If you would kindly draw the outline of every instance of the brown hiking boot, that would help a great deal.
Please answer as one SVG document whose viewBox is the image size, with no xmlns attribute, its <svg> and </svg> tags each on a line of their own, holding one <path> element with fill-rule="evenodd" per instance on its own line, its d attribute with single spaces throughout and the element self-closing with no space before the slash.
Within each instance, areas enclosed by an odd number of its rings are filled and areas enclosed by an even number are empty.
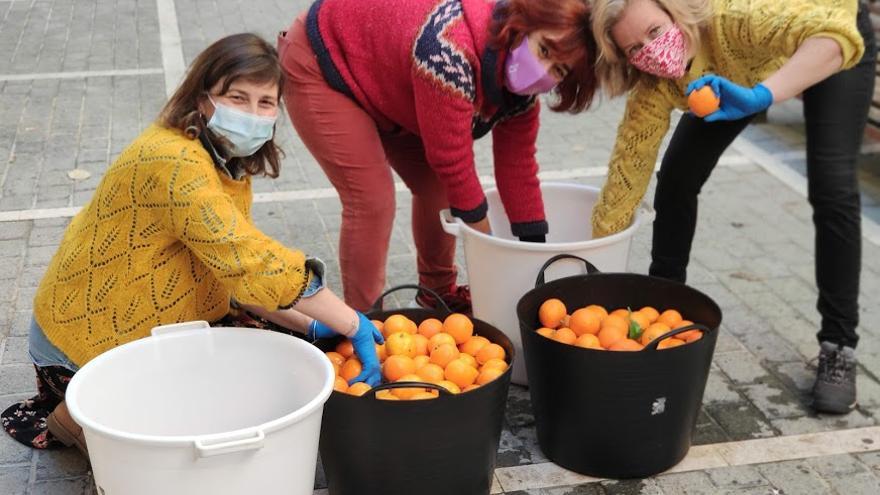
<svg viewBox="0 0 880 495">
<path fill-rule="evenodd" d="M 66 405 L 66 401 L 62 401 L 49 415 L 46 420 L 48 429 L 57 439 L 67 446 L 74 446 L 78 449 L 88 458 L 88 452 L 83 430 L 72 418 Z"/>
</svg>

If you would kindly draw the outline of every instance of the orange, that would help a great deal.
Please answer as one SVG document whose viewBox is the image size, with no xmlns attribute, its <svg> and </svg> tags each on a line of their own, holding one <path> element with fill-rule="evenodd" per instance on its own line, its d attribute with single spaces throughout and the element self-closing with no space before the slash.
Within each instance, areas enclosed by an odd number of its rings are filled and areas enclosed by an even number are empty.
<svg viewBox="0 0 880 495">
<path fill-rule="evenodd" d="M 342 367 L 334 362 L 333 361 L 332 365 L 334 369 L 334 374 L 337 375 L 338 375 L 341 368 Z"/>
<path fill-rule="evenodd" d="M 417 371 L 422 367 L 430 362 L 430 357 L 427 355 L 420 355 L 413 358 L 413 361 L 415 365 L 415 370 Z"/>
<path fill-rule="evenodd" d="M 626 318 L 622 317 L 618 315 L 609 315 L 602 321 L 600 329 L 607 327 L 614 327 L 626 331 L 628 331 L 629 326 L 628 321 L 628 317 Z"/>
<path fill-rule="evenodd" d="M 608 315 L 610 316 L 615 315 L 613 316 L 618 316 L 626 321 L 628 321 L 630 310 L 626 308 L 619 308 L 614 310 Z"/>
<path fill-rule="evenodd" d="M 347 381 L 351 380 L 358 376 L 362 371 L 362 365 L 356 357 L 352 357 L 347 360 L 343 365 L 340 370 L 339 376 L 343 378 Z"/>
<path fill-rule="evenodd" d="M 455 341 L 453 337 L 447 333 L 442 332 L 437 334 L 436 334 L 429 339 L 428 350 L 428 354 L 432 353 L 435 348 L 441 344 L 447 344 L 456 345 Z"/>
<path fill-rule="evenodd" d="M 381 320 L 374 320 L 376 319 L 372 320 L 371 321 L 376 328 L 385 336 L 385 334 L 383 330 L 384 324 Z"/>
<path fill-rule="evenodd" d="M 679 339 L 675 338 L 668 338 L 663 340 L 658 344 L 657 349 L 663 349 L 680 346 L 685 344 L 685 342 Z"/>
<path fill-rule="evenodd" d="M 500 345 L 492 343 L 485 346 L 479 351 L 476 357 L 477 361 L 481 366 L 491 359 L 495 358 L 503 360 L 505 359 L 506 354 L 504 350 Z"/>
<path fill-rule="evenodd" d="M 430 362 L 438 365 L 444 369 L 451 361 L 458 359 L 460 353 L 455 345 L 446 343 L 447 344 L 441 344 L 432 351 L 430 357 Z"/>
<path fill-rule="evenodd" d="M 415 341 L 412 334 L 402 331 L 393 333 L 387 336 L 385 343 L 386 351 L 389 356 L 398 355 L 404 355 L 410 357 L 414 357 L 416 354 L 416 350 Z"/>
<path fill-rule="evenodd" d="M 366 382 L 357 382 L 348 387 L 347 393 L 353 395 L 357 396 L 361 396 L 372 388 Z"/>
<path fill-rule="evenodd" d="M 330 351 L 325 353 L 331 362 L 341 367 L 345 362 L 346 358 L 339 353 L 334 351 Z"/>
<path fill-rule="evenodd" d="M 585 334 L 597 334 L 600 328 L 601 319 L 595 312 L 585 308 L 581 308 L 572 313 L 569 323 L 569 328 L 578 336 Z"/>
<path fill-rule="evenodd" d="M 479 374 L 476 379 L 476 384 L 483 385 L 492 381 L 502 375 L 504 371 L 497 368 L 486 368 L 481 370 Z"/>
<path fill-rule="evenodd" d="M 422 321 L 418 326 L 418 333 L 424 336 L 429 339 L 434 335 L 442 331 L 443 329 L 443 323 L 439 320 L 435 318 L 429 318 Z"/>
<path fill-rule="evenodd" d="M 421 400 L 434 399 L 438 397 L 438 392 L 434 390 L 430 391 L 426 391 L 418 392 L 412 395 L 408 400 Z"/>
<path fill-rule="evenodd" d="M 466 315 L 459 313 L 452 313 L 443 321 L 443 331 L 451 335 L 454 339 L 456 344 L 459 345 L 463 344 L 469 340 L 473 334 L 473 322 Z"/>
<path fill-rule="evenodd" d="M 378 359 L 379 359 L 380 363 L 384 361 L 388 356 L 386 348 L 384 343 L 382 344 L 375 344 L 376 351 Z"/>
<path fill-rule="evenodd" d="M 505 361 L 501 359 L 496 358 L 492 358 L 487 361 L 482 365 L 481 370 L 492 367 L 493 368 L 497 368 L 505 372 L 509 365 Z"/>
<path fill-rule="evenodd" d="M 657 321 L 665 324 L 671 328 L 676 328 L 683 318 L 679 312 L 673 309 L 667 309 L 660 314 Z"/>
<path fill-rule="evenodd" d="M 570 345 L 574 344 L 577 338 L 577 334 L 569 328 L 563 327 L 557 330 L 552 338 L 558 342 Z"/>
<path fill-rule="evenodd" d="M 574 345 L 579 347 L 597 349 L 601 350 L 602 348 L 599 341 L 598 336 L 588 333 L 582 335 L 575 341 Z"/>
<path fill-rule="evenodd" d="M 386 400 L 396 400 L 394 401 L 400 400 L 399 398 L 391 393 L 391 390 L 382 390 L 378 391 L 375 395 L 377 399 Z"/>
<path fill-rule="evenodd" d="M 650 323 L 654 323 L 659 316 L 659 312 L 654 308 L 650 306 L 646 306 L 638 310 L 638 312 L 645 315 L 648 319 Z"/>
<path fill-rule="evenodd" d="M 670 331 L 670 329 L 666 324 L 662 323 L 653 323 L 646 329 L 645 329 L 640 338 L 639 341 L 642 345 L 646 345 L 653 340 L 666 333 Z"/>
<path fill-rule="evenodd" d="M 395 314 L 390 316 L 385 320 L 383 329 L 387 335 L 389 335 L 400 332 L 404 332 L 412 334 L 417 333 L 417 327 L 415 323 L 405 316 L 400 314 Z"/>
<path fill-rule="evenodd" d="M 390 390 L 392 394 L 403 400 L 409 400 L 414 395 L 427 389 L 420 387 L 408 387 L 406 388 L 395 388 Z M 412 374 L 407 374 L 395 381 L 396 383 L 409 382 L 419 382 L 423 381 L 418 375 Z"/>
<path fill-rule="evenodd" d="M 353 344 L 349 339 L 345 339 L 337 345 L 335 349 L 336 353 L 340 354 L 343 358 L 347 359 L 351 357 L 354 353 Z"/>
<path fill-rule="evenodd" d="M 417 370 L 415 374 L 420 377 L 424 381 L 434 383 L 444 380 L 444 369 L 437 365 L 432 363 L 428 363 Z"/>
<path fill-rule="evenodd" d="M 597 336 L 602 347 L 608 349 L 618 341 L 627 337 L 627 330 L 616 326 L 604 326 L 599 332 Z M 610 314 L 608 318 L 613 318 Z"/>
<path fill-rule="evenodd" d="M 419 334 L 412 335 L 415 351 L 415 355 L 428 355 L 428 338 L 423 335 Z"/>
<path fill-rule="evenodd" d="M 468 364 L 474 367 L 478 367 L 478 364 L 475 357 L 469 354 L 464 353 L 460 353 L 458 358 L 457 359 L 465 361 Z"/>
<path fill-rule="evenodd" d="M 590 311 L 594 313 L 599 317 L 600 321 L 604 319 L 604 318 L 608 316 L 608 312 L 603 306 L 599 305 L 592 304 L 582 308 Z"/>
<path fill-rule="evenodd" d="M 476 384 L 469 385 L 466 387 L 462 388 L 462 393 L 471 391 L 480 387 L 480 385 L 475 383 Z"/>
<path fill-rule="evenodd" d="M 639 312 L 633 312 L 630 316 L 630 321 L 636 322 L 641 330 L 645 330 L 649 327 L 651 323 L 648 317 L 643 314 Z"/>
<path fill-rule="evenodd" d="M 341 392 L 346 392 L 348 389 L 348 385 L 347 381 L 343 378 L 339 376 L 338 375 L 335 379 L 334 384 L 334 390 Z"/>
<path fill-rule="evenodd" d="M 478 351 L 483 347 L 491 342 L 487 338 L 480 336 L 472 336 L 468 341 L 460 345 L 459 348 L 460 352 L 475 356 Z"/>
<path fill-rule="evenodd" d="M 699 339 L 702 335 L 702 331 L 695 329 L 686 331 L 676 335 L 675 337 L 688 343 Z M 684 328 L 682 327 L 693 325 L 693 322 L 687 320 L 683 320 L 674 328 Z"/>
<path fill-rule="evenodd" d="M 404 355 L 392 355 L 387 358 L 382 368 L 384 377 L 389 381 L 393 382 L 396 381 L 405 375 L 416 373 L 415 364 L 412 358 Z"/>
<path fill-rule="evenodd" d="M 714 112 L 720 108 L 720 98 L 714 92 L 711 87 L 707 85 L 690 93 L 688 97 L 688 105 L 692 113 L 698 117 L 704 117 Z"/>
<path fill-rule="evenodd" d="M 567 310 L 564 303 L 561 300 L 554 298 L 544 301 L 539 308 L 538 316 L 542 326 L 554 329 L 560 326 L 562 320 L 567 314 Z"/>
<path fill-rule="evenodd" d="M 609 350 L 616 351 L 638 351 L 642 350 L 643 346 L 636 341 L 628 338 L 624 338 L 619 340 L 613 344 L 609 348 Z"/>
<path fill-rule="evenodd" d="M 454 360 L 447 365 L 444 372 L 444 378 L 462 388 L 474 383 L 480 373 L 477 369 L 460 360 Z"/>
<path fill-rule="evenodd" d="M 549 328 L 543 327 L 542 327 L 537 330 L 537 333 L 545 337 L 550 338 L 552 339 L 555 332 L 555 330 Z"/>
<path fill-rule="evenodd" d="M 453 382 L 446 380 L 441 380 L 437 384 L 453 394 L 457 394 L 461 393 L 461 388 Z"/>
<path fill-rule="evenodd" d="M 697 330 L 693 330 L 698 333 L 692 334 L 690 332 L 683 332 L 689 336 L 685 339 L 685 343 L 690 343 L 694 342 L 698 340 L 702 337 L 702 332 L 701 332 Z M 680 334 L 677 336 L 679 337 L 682 335 Z"/>
</svg>

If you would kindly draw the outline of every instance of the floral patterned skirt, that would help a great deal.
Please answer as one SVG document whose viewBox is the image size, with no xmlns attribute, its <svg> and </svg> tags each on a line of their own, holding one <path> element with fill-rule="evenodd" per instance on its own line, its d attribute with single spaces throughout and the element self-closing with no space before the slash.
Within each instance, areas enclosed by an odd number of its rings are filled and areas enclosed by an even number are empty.
<svg viewBox="0 0 880 495">
<path fill-rule="evenodd" d="M 52 366 L 42 367 L 34 366 L 36 371 L 37 395 L 8 407 L 0 416 L 0 424 L 7 433 L 20 443 L 38 449 L 50 449 L 63 447 L 62 443 L 49 432 L 46 423 L 47 417 L 64 399 L 67 386 L 75 372 L 60 366 Z M 267 329 L 297 336 L 302 335 L 242 311 L 241 313 L 232 312 L 210 325 L 221 327 L 242 327 Z"/>
</svg>

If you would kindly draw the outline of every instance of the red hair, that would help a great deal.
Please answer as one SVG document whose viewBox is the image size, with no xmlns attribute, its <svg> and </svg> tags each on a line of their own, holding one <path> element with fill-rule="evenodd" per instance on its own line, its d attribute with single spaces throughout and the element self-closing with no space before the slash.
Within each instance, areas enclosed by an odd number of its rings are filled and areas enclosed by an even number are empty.
<svg viewBox="0 0 880 495">
<path fill-rule="evenodd" d="M 553 111 L 577 113 L 589 108 L 598 84 L 594 70 L 597 52 L 596 43 L 591 30 L 590 7 L 585 0 L 501 0 L 491 30 L 491 43 L 496 50 L 507 50 L 521 41 L 523 37 L 534 31 L 545 30 L 561 33 L 561 37 L 554 40 L 547 37 L 546 44 L 551 59 L 566 64 L 570 69 L 555 90 L 558 96 L 558 101 L 550 106 Z"/>
</svg>

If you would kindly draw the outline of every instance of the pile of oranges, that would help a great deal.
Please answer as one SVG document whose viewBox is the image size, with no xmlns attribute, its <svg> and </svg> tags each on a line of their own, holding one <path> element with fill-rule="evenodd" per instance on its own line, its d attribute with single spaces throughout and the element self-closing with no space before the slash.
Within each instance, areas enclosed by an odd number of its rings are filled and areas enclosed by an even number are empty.
<svg viewBox="0 0 880 495">
<path fill-rule="evenodd" d="M 453 394 L 468 392 L 494 380 L 504 373 L 508 366 L 505 349 L 482 336 L 474 335 L 474 323 L 464 314 L 452 313 L 442 321 L 435 318 L 428 318 L 418 324 L 401 314 L 390 315 L 385 321 L 372 320 L 385 338 L 385 343 L 376 346 L 385 383 L 400 382 L 426 382 L 438 385 Z M 334 390 L 359 396 L 371 389 L 367 383 L 359 382 L 348 385 L 348 381 L 359 375 L 363 367 L 354 353 L 352 343 L 346 338 L 332 351 L 326 353 L 337 373 Z M 438 397 L 439 390 L 422 387 L 405 387 L 377 391 L 376 398 L 388 400 L 408 400 L 431 399 Z"/>
<path fill-rule="evenodd" d="M 542 327 L 537 329 L 538 334 L 562 343 L 590 349 L 620 351 L 639 351 L 650 342 L 672 330 L 692 325 L 691 321 L 684 319 L 677 309 L 667 308 L 661 312 L 652 307 L 647 306 L 635 311 L 628 308 L 621 308 L 610 311 L 600 305 L 590 305 L 577 309 L 570 314 L 562 300 L 552 298 L 543 302 L 539 309 L 539 320 Z M 656 348 L 663 349 L 679 346 L 699 340 L 702 336 L 702 331 L 694 329 L 686 331 L 660 341 Z"/>
</svg>

